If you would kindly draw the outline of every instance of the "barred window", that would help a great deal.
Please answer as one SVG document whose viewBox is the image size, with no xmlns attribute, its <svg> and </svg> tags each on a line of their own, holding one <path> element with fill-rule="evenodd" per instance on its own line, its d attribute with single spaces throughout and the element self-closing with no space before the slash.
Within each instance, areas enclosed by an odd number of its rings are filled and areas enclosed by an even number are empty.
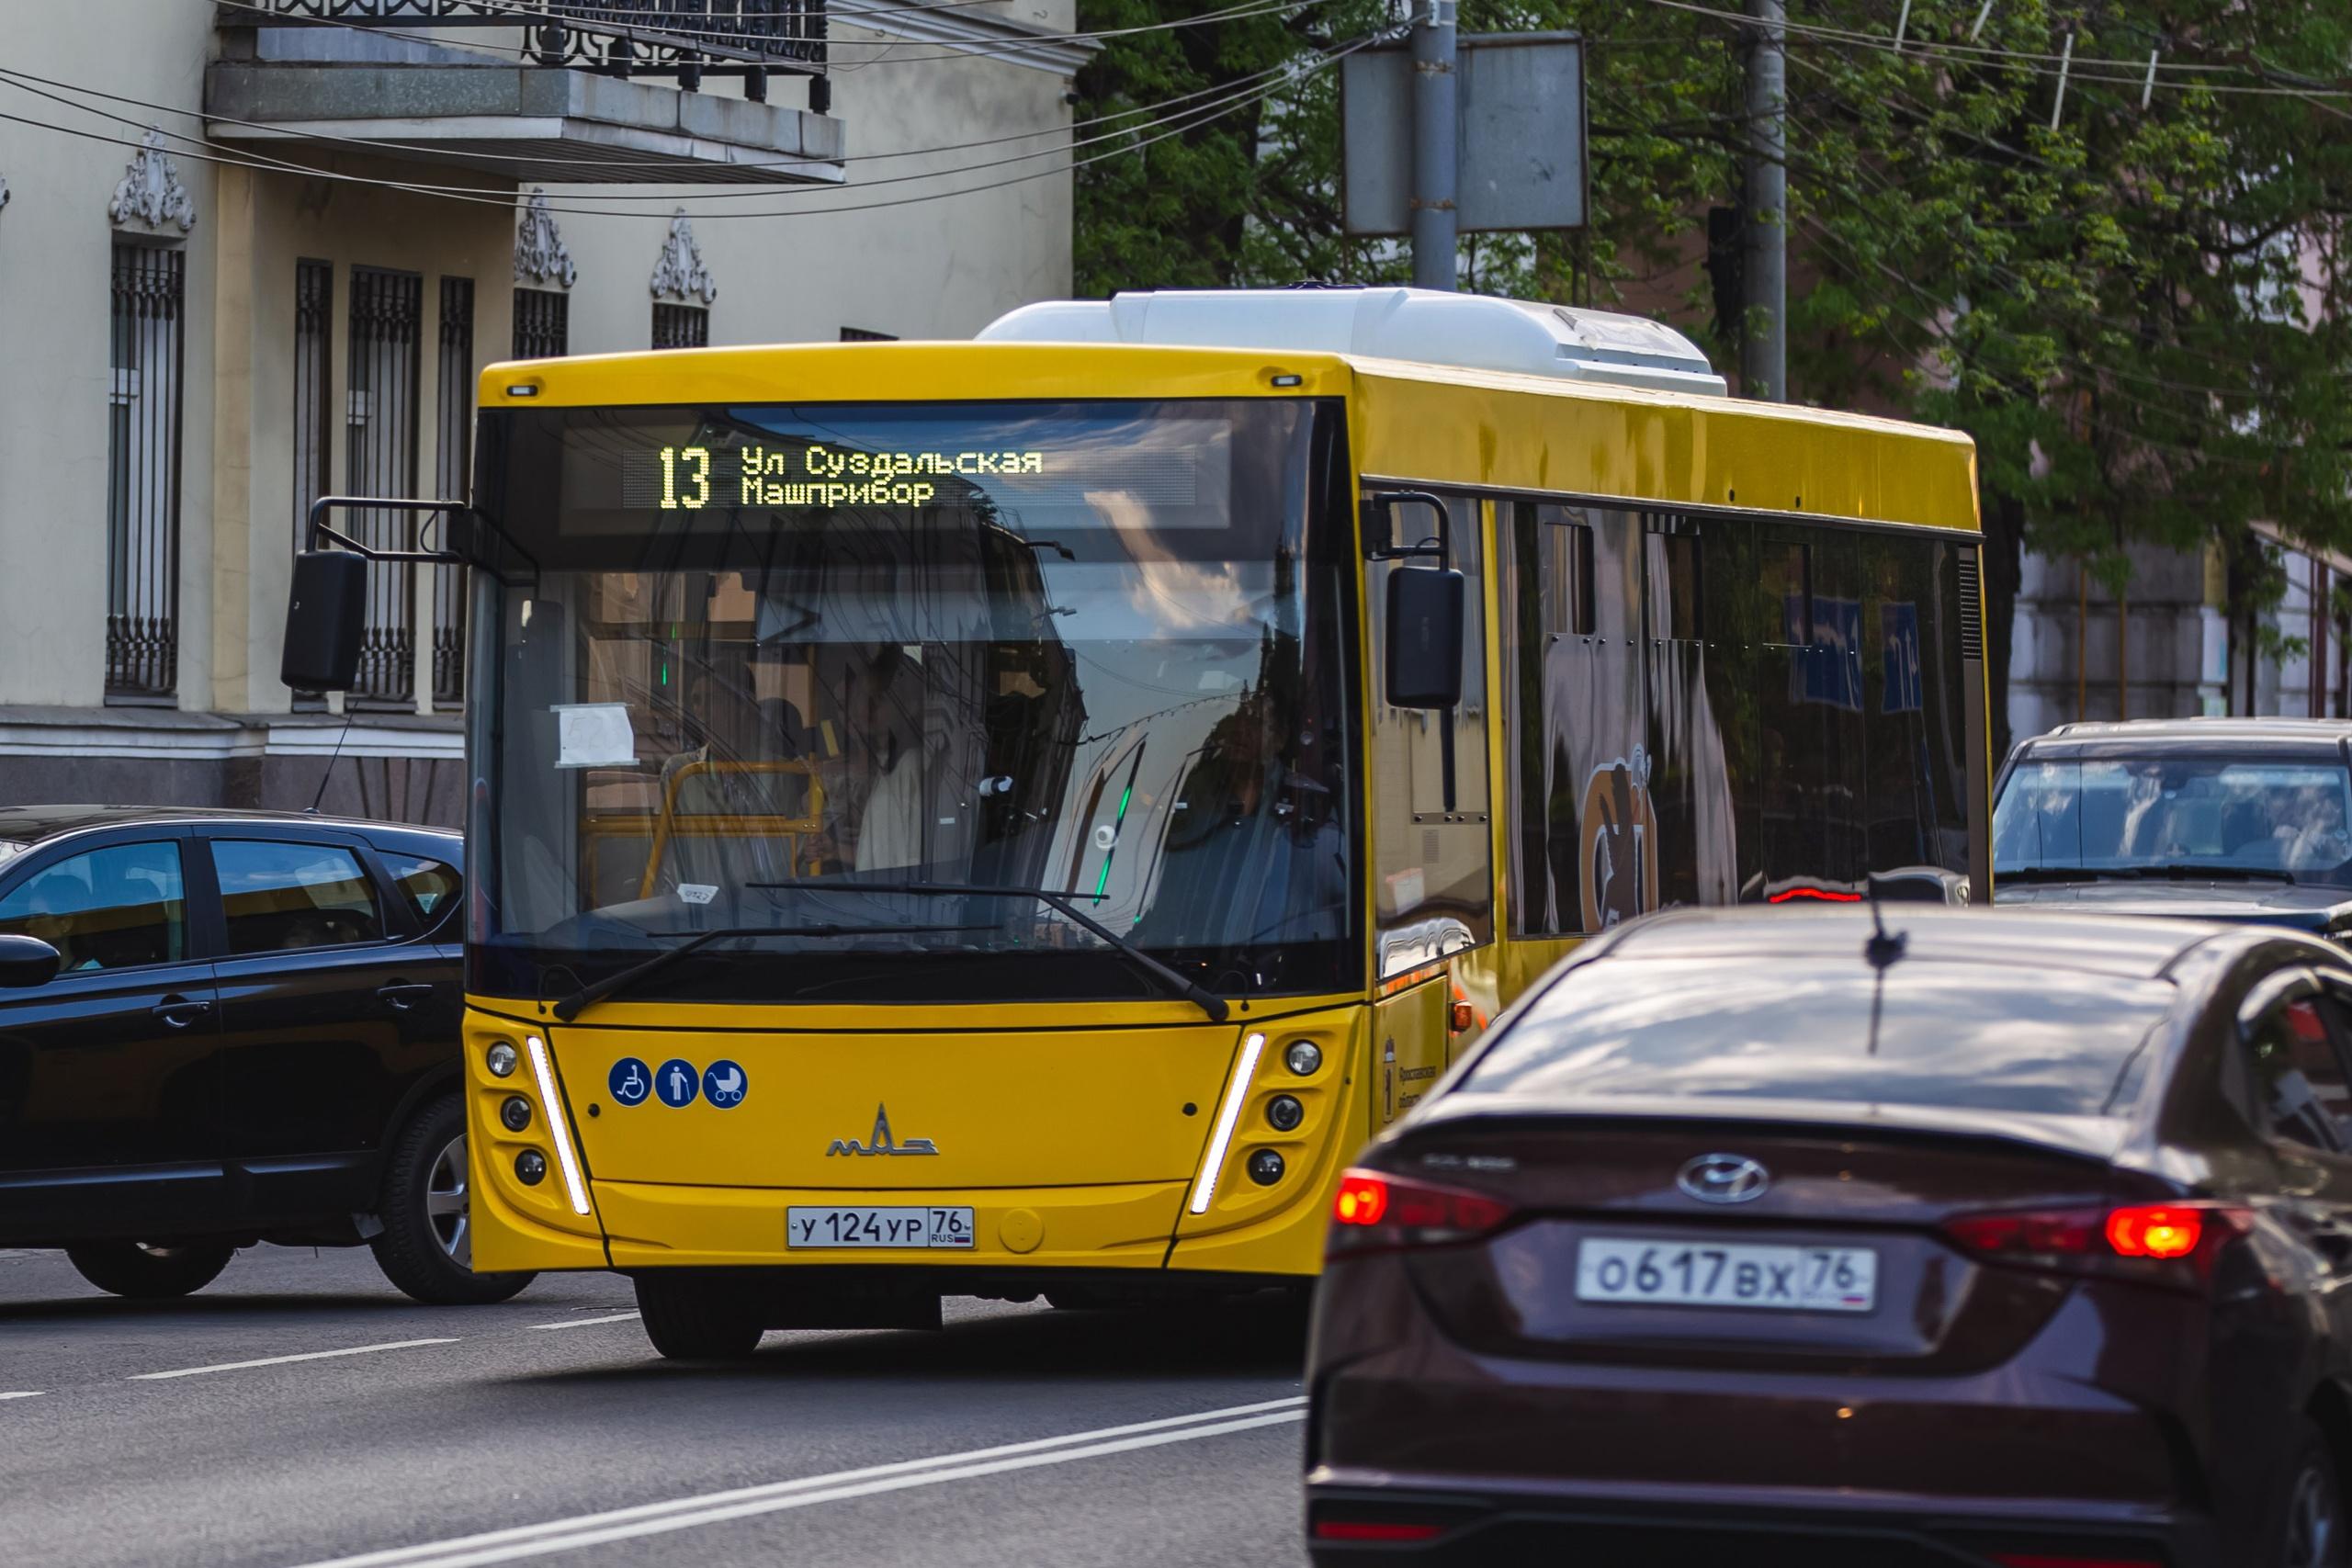
<svg viewBox="0 0 2352 1568">
<path fill-rule="evenodd" d="M 551 290 L 516 288 L 514 293 L 514 357 L 520 359 L 560 357 L 568 354 L 568 295 Z"/>
<path fill-rule="evenodd" d="M 346 477 L 352 495 L 412 497 L 417 482 L 419 389 L 423 278 L 416 274 L 356 266 L 351 272 L 346 399 Z M 371 562 L 368 569 L 368 591 L 358 683 L 350 695 L 356 703 L 403 706 L 414 701 L 413 568 L 408 563 Z M 361 511 L 355 518 L 360 538 L 381 550 L 411 549 L 414 518 L 405 513 Z"/>
<path fill-rule="evenodd" d="M 112 249 L 108 417 L 108 581 L 106 691 L 109 701 L 169 701 L 177 688 L 177 585 L 184 367 L 186 252 L 117 239 Z"/>
<path fill-rule="evenodd" d="M 436 499 L 464 500 L 469 494 L 471 468 L 470 440 L 474 410 L 474 283 L 468 277 L 445 277 L 440 280 L 437 380 Z M 466 605 L 465 568 L 435 565 L 433 570 L 432 694 L 435 707 L 455 707 L 462 703 Z"/>
<path fill-rule="evenodd" d="M 705 307 L 656 301 L 652 308 L 651 346 L 656 349 L 695 348 L 709 346 L 709 311 Z"/>
</svg>

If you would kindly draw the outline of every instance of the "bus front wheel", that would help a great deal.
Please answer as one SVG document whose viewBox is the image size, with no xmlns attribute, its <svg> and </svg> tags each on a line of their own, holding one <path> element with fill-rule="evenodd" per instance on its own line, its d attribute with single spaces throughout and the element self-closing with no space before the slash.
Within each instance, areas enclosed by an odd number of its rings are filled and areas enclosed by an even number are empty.
<svg viewBox="0 0 2352 1568">
<path fill-rule="evenodd" d="M 749 1358 L 758 1347 L 765 1327 L 758 1297 L 738 1281 L 707 1275 L 655 1271 L 635 1276 L 634 1286 L 642 1325 L 655 1349 L 666 1359 L 688 1360 L 736 1360 Z"/>
</svg>

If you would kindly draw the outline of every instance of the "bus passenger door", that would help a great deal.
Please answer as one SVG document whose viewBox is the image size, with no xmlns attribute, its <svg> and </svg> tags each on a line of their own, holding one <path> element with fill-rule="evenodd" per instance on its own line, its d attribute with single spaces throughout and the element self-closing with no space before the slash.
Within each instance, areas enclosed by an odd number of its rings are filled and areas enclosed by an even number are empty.
<svg viewBox="0 0 2352 1568">
<path fill-rule="evenodd" d="M 1860 890 L 1864 774 L 1859 565 L 1851 535 L 1823 529 L 1767 525 L 1758 531 L 1757 569 L 1763 618 L 1754 671 L 1758 716 L 1760 886 L 1743 891 L 1746 897 L 1780 904 L 1850 895 Z"/>
<path fill-rule="evenodd" d="M 1453 710 L 1399 708 L 1386 702 L 1385 656 L 1375 651 L 1370 749 L 1378 999 L 1374 1016 L 1371 1132 L 1377 1133 L 1417 1103 L 1447 1065 L 1453 996 L 1448 956 L 1495 942 L 1488 752 L 1483 508 L 1474 499 L 1449 498 L 1450 564 L 1467 578 L 1461 701 Z M 1366 584 L 1375 650 L 1385 650 L 1387 579 L 1400 562 L 1369 561 Z M 1398 508 L 1398 533 L 1434 533 L 1426 507 Z"/>
</svg>

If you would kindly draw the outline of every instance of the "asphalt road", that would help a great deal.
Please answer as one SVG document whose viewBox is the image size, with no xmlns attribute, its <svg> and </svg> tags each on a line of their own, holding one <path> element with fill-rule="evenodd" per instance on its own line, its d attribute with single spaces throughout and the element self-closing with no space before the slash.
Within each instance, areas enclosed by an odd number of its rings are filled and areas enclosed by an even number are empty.
<svg viewBox="0 0 2352 1568">
<path fill-rule="evenodd" d="M 416 1307 L 382 1282 L 368 1253 L 248 1250 L 203 1293 L 164 1305 L 119 1302 L 85 1285 L 59 1254 L 0 1251 L 0 1565 L 196 1568 L 467 1568 L 508 1561 L 604 1568 L 642 1564 L 1150 1564 L 1291 1568 L 1305 1562 L 1298 1528 L 1299 1334 L 1272 1314 L 1089 1314 L 953 1300 L 942 1333 L 774 1333 L 741 1368 L 675 1367 L 654 1357 L 633 1316 L 629 1286 L 614 1275 L 548 1277 L 503 1306 L 447 1309 Z"/>
</svg>

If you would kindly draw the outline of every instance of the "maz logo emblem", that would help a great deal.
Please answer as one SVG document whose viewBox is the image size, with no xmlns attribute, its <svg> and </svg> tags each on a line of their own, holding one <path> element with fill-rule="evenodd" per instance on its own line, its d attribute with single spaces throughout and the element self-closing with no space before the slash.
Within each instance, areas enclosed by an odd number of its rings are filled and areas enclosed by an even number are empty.
<svg viewBox="0 0 2352 1568">
<path fill-rule="evenodd" d="M 1690 1160 L 1679 1170 L 1676 1183 L 1688 1196 L 1704 1202 L 1727 1205 L 1750 1201 L 1763 1195 L 1770 1186 L 1770 1172 L 1755 1159 L 1727 1154 L 1709 1154 Z"/>
<path fill-rule="evenodd" d="M 895 1145 L 885 1105 L 879 1105 L 868 1144 L 861 1144 L 855 1139 L 835 1139 L 827 1151 L 827 1156 L 848 1155 L 864 1156 L 937 1156 L 939 1152 L 930 1138 L 910 1138 L 902 1145 Z"/>
</svg>

